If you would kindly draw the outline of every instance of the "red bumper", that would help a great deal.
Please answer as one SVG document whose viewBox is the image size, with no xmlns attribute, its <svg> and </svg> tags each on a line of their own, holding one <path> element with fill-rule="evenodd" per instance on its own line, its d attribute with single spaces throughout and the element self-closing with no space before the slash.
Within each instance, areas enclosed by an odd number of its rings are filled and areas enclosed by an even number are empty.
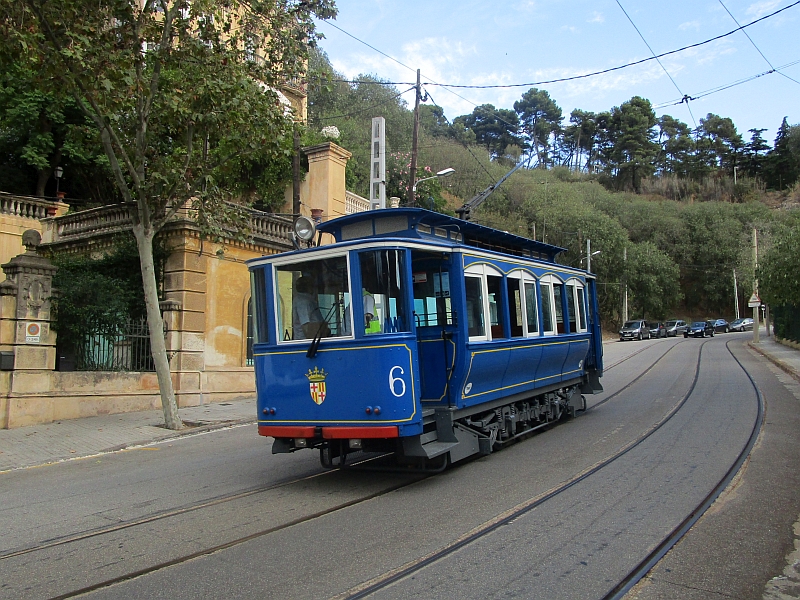
<svg viewBox="0 0 800 600">
<path fill-rule="evenodd" d="M 397 426 L 353 427 L 324 427 L 318 428 L 311 426 L 281 426 L 259 425 L 258 430 L 260 435 L 278 438 L 315 438 L 315 430 L 321 430 L 322 439 L 374 439 L 395 438 L 399 437 L 399 430 Z"/>
</svg>

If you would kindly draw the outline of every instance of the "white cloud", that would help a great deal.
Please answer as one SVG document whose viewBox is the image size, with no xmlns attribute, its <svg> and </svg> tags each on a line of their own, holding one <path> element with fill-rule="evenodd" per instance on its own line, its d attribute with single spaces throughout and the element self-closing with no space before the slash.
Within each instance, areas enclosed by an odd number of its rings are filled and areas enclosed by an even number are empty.
<svg viewBox="0 0 800 600">
<path fill-rule="evenodd" d="M 603 14 L 597 11 L 594 11 L 591 18 L 587 19 L 587 22 L 594 23 L 602 23 L 606 20 Z"/>
<path fill-rule="evenodd" d="M 759 18 L 769 13 L 774 12 L 780 4 L 780 0 L 764 0 L 764 1 L 753 3 L 746 9 L 746 13 L 755 17 L 755 18 Z"/>
<path fill-rule="evenodd" d="M 568 31 L 572 33 L 574 33 L 578 32 L 578 31 L 577 27 L 564 25 L 561 28 L 562 31 Z"/>
<path fill-rule="evenodd" d="M 685 22 L 679 25 L 678 28 L 683 31 L 690 29 L 700 30 L 700 22 L 696 20 L 692 21 Z"/>
</svg>

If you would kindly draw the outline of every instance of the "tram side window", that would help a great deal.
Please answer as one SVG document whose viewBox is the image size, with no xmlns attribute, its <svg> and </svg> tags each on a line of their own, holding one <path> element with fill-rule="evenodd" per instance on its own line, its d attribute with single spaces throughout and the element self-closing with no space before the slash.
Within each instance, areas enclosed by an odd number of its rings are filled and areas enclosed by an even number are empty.
<svg viewBox="0 0 800 600">
<path fill-rule="evenodd" d="M 264 343 L 268 341 L 266 289 L 265 276 L 264 268 L 258 268 L 251 273 L 251 302 L 255 299 L 254 325 L 253 330 L 254 343 Z"/>
<path fill-rule="evenodd" d="M 365 334 L 406 332 L 410 330 L 410 322 L 406 306 L 404 289 L 405 251 L 386 249 L 359 253 L 360 270 L 363 287 L 362 291 L 363 325 Z"/>
<path fill-rule="evenodd" d="M 327 337 L 348 335 L 344 332 L 345 314 L 349 309 L 349 283 L 346 257 L 342 256 L 319 260 L 312 260 L 276 266 L 275 279 L 277 304 L 276 308 L 279 337 L 281 341 L 312 339 L 316 336 Z"/>
<path fill-rule="evenodd" d="M 574 283 L 567 283 L 565 287 L 566 293 L 566 301 L 567 319 L 569 323 L 569 329 L 571 333 L 575 333 L 579 330 L 577 329 L 576 298 L 576 287 Z"/>
<path fill-rule="evenodd" d="M 507 290 L 508 306 L 511 329 L 511 337 L 524 337 L 523 320 L 523 302 L 521 288 L 522 280 L 509 277 L 507 280 Z"/>
<path fill-rule="evenodd" d="M 527 333 L 529 335 L 533 335 L 538 334 L 538 308 L 536 298 L 536 287 L 534 282 L 524 281 L 526 315 Z"/>
<path fill-rule="evenodd" d="M 501 307 L 502 307 L 501 300 L 502 277 L 499 276 L 487 275 L 488 302 L 489 306 L 489 318 L 492 336 L 492 340 L 505 337 L 503 330 Z"/>
<path fill-rule="evenodd" d="M 553 284 L 553 290 L 556 324 L 558 333 L 565 333 L 563 307 L 562 299 L 563 293 L 563 284 L 555 282 Z"/>
<path fill-rule="evenodd" d="M 586 306 L 586 299 L 585 288 L 581 287 L 576 288 L 577 293 L 577 297 L 579 316 L 579 323 L 580 331 L 587 331 Z"/>
<path fill-rule="evenodd" d="M 551 283 L 542 282 L 541 285 L 543 330 L 546 335 L 551 335 L 555 333 L 555 329 L 553 303 L 553 295 Z"/>
<path fill-rule="evenodd" d="M 566 283 L 567 295 L 566 301 L 570 311 L 570 331 L 573 333 L 581 333 L 587 331 L 587 327 L 585 297 L 585 289 L 583 285 L 575 280 Z"/>
<path fill-rule="evenodd" d="M 468 333 L 469 337 L 485 336 L 486 332 L 484 322 L 482 284 L 482 278 L 479 276 L 465 276 L 466 310 Z"/>
</svg>

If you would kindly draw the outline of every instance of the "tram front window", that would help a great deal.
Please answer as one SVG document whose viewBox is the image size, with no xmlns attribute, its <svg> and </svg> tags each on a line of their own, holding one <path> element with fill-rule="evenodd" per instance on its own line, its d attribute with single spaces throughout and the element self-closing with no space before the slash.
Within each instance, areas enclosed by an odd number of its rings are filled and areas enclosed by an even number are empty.
<svg viewBox="0 0 800 600">
<path fill-rule="evenodd" d="M 407 314 L 404 289 L 405 257 L 405 250 L 376 250 L 359 253 L 360 274 L 362 283 L 361 308 L 363 330 L 365 334 L 406 332 L 410 330 L 410 321 Z"/>
<path fill-rule="evenodd" d="M 277 265 L 275 271 L 277 307 L 277 322 L 280 341 L 312 339 L 316 337 L 331 337 L 347 335 L 344 330 L 345 316 L 349 309 L 350 297 L 346 256 L 304 261 L 295 263 Z"/>
</svg>

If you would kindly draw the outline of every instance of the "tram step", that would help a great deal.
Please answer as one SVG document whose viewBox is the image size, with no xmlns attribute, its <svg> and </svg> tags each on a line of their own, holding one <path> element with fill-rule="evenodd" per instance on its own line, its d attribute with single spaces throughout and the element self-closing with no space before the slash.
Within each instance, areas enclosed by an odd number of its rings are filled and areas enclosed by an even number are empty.
<svg viewBox="0 0 800 600">
<path fill-rule="evenodd" d="M 427 458 L 430 459 L 449 451 L 454 447 L 458 446 L 458 442 L 442 442 L 436 441 L 423 444 L 422 446 Z"/>
</svg>

